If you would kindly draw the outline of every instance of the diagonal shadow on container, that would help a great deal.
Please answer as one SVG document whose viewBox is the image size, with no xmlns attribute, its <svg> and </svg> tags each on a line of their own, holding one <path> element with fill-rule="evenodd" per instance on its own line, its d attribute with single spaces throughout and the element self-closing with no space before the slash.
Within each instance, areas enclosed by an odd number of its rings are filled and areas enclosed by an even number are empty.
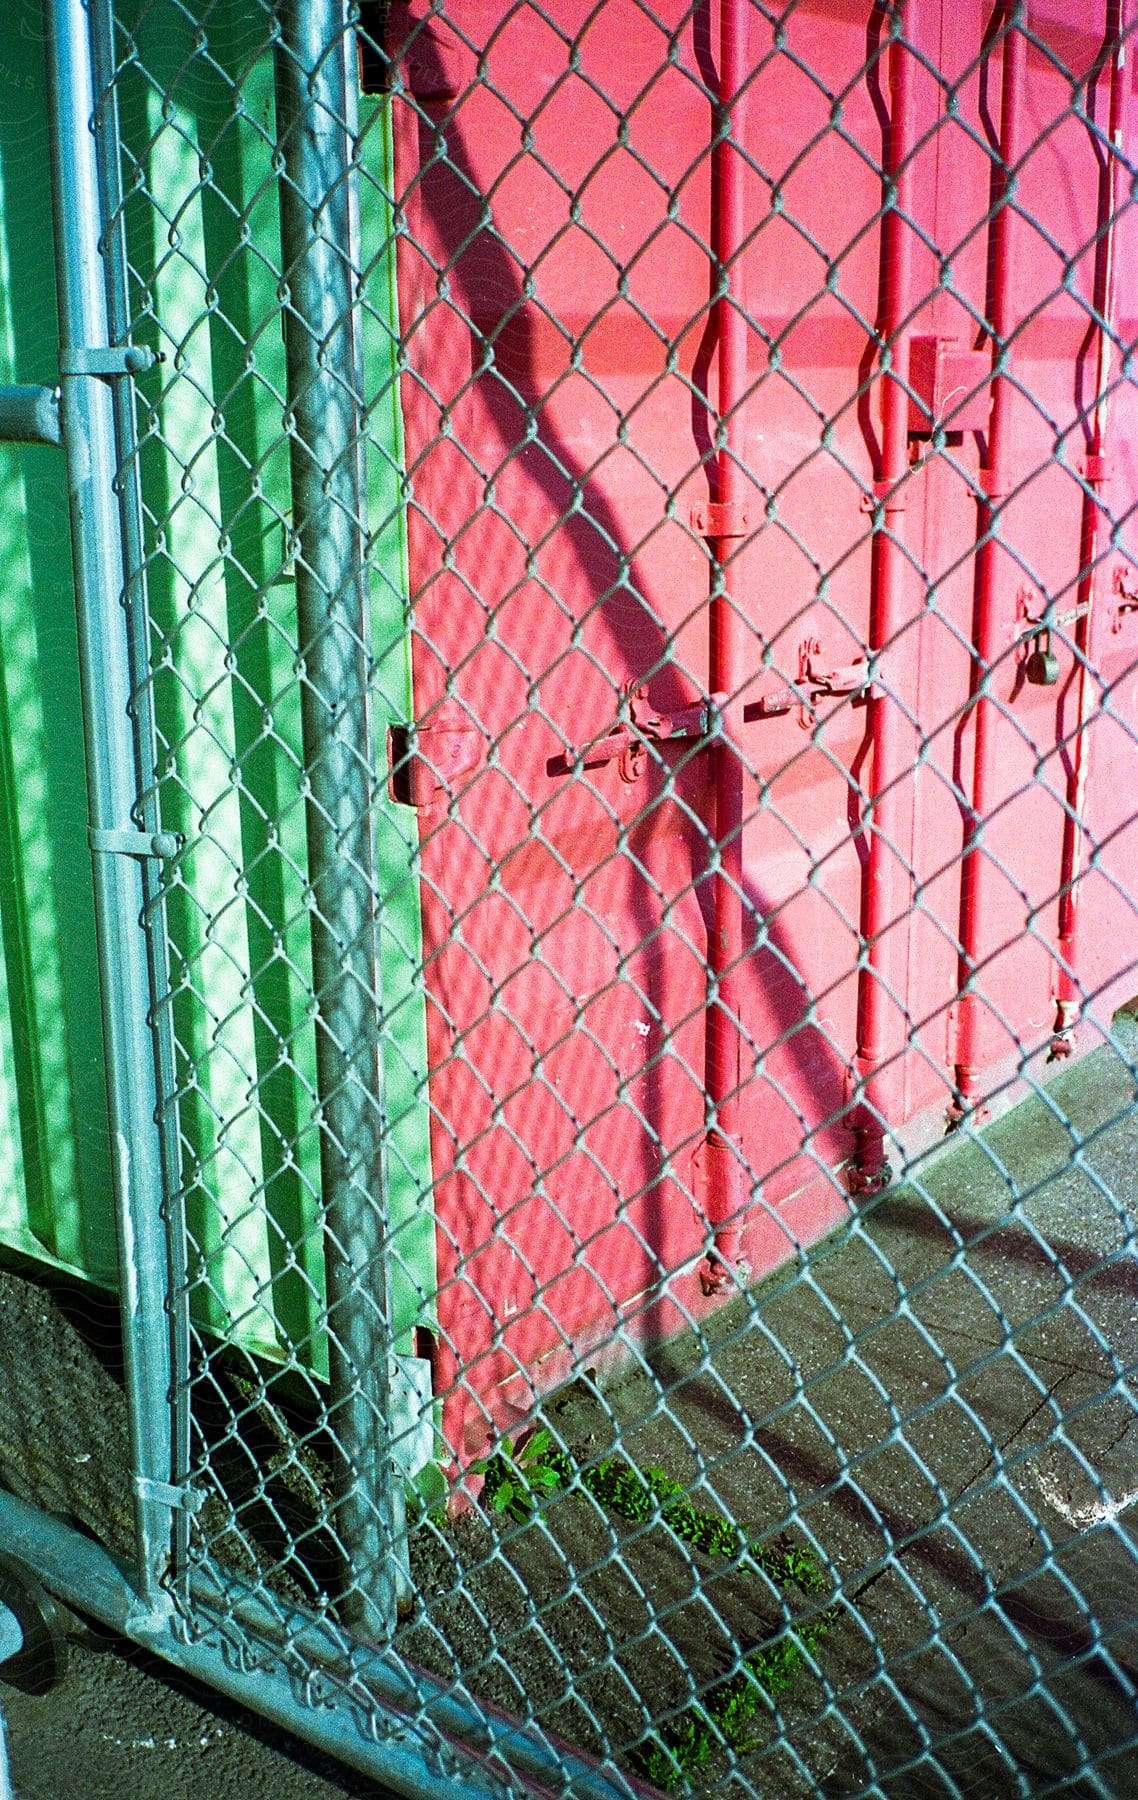
<svg viewBox="0 0 1138 1800">
<path fill-rule="evenodd" d="M 555 423 L 536 348 L 531 276 L 525 278 L 490 216 L 477 160 L 467 146 L 456 76 L 439 46 L 422 31 L 416 38 L 413 104 L 417 115 L 419 171 L 396 203 L 405 209 L 413 192 L 437 235 L 445 299 L 423 300 L 425 321 L 439 304 L 450 308 L 449 328 L 472 343 L 469 378 L 436 368 L 408 377 L 424 410 L 433 406 L 446 431 L 453 434 L 462 403 L 476 403 L 493 435 L 477 440 L 478 466 L 493 472 L 524 453 L 525 478 L 541 518 L 557 515 L 553 558 L 543 565 L 543 582 L 555 595 L 586 594 L 587 605 L 573 609 L 576 628 L 587 621 L 604 645 L 614 708 L 623 683 L 651 674 L 653 702 L 665 708 L 690 701 L 668 659 L 669 635 L 637 570 L 637 550 L 596 466 L 585 465 Z M 798 994 L 785 972 L 795 968 L 794 948 L 777 926 L 763 925 L 763 901 L 758 888 L 749 894 L 757 953 L 751 959 L 750 981 L 776 995 L 782 1039 L 811 1076 L 822 1062 L 838 1094 L 845 1068 L 829 1039 L 804 1023 Z M 651 1287 L 667 1272 L 665 1209 L 677 1203 L 653 1153 L 653 1140 L 668 1148 L 659 1054 L 646 1062 L 639 1172 L 648 1225 L 638 1273 L 626 1283 L 630 1292 Z M 456 678 L 421 641 L 422 625 L 416 629 L 417 714 L 425 721 Z M 674 850 L 667 887 L 704 899 L 707 841 L 704 832 L 688 824 L 676 835 L 687 883 L 676 883 Z M 429 528 L 417 514 L 417 464 L 412 453 L 408 477 L 413 550 L 418 539 L 420 583 L 412 602 L 421 609 L 432 579 Z M 662 931 L 662 908 L 647 877 L 639 877 L 632 904 L 642 943 Z M 651 814 L 661 811 L 659 774 L 656 791 L 614 846 L 613 855 L 650 830 Z M 500 612 L 504 596 L 494 590 L 496 570 L 482 561 L 478 588 L 488 619 Z M 688 805 L 706 803 L 706 777 L 686 770 L 672 778 Z M 659 973 L 651 974 L 644 997 L 667 1032 L 670 1025 Z M 496 1364 L 504 1375 L 514 1368 L 498 1325 Z M 706 450 L 706 420 L 697 424 L 697 462 Z M 396 10 L 393 38 L 408 27 L 405 9 Z M 452 1253 L 450 1279 L 462 1278 L 463 1260 Z M 689 1228 L 689 1254 L 702 1248 L 702 1238 Z M 453 1382 L 459 1372 L 453 1355 L 444 1378 Z M 422 319 L 410 323 L 408 340 L 414 353 L 415 327 Z M 457 795 L 456 810 L 476 784 Z M 574 348 L 587 349 L 587 330 Z M 531 681 L 542 672 L 529 664 Z"/>
</svg>

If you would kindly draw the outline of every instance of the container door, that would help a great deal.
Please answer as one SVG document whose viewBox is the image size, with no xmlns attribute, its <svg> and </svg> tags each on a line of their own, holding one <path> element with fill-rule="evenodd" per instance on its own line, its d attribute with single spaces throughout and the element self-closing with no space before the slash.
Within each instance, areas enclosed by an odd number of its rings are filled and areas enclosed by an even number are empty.
<svg viewBox="0 0 1138 1800">
<path fill-rule="evenodd" d="M 708 689 L 708 596 L 715 572 L 704 525 L 715 436 L 711 157 L 717 44 L 702 13 L 620 4 L 515 9 L 451 0 L 445 10 L 393 7 L 388 41 L 400 73 L 395 119 L 415 730 L 398 738 L 395 790 L 419 817 L 443 1360 L 467 1382 L 450 1434 L 477 1437 L 590 1345 L 669 1329 L 702 1304 L 695 1268 L 706 1245 L 704 1047 L 713 815 L 707 748 L 686 730 Z M 865 706 L 850 695 L 764 714 L 753 705 L 813 665 L 838 669 L 865 653 L 871 583 L 871 494 L 881 420 L 872 325 L 878 304 L 883 88 L 862 18 L 809 8 L 774 31 L 752 11 L 745 109 L 749 230 L 733 274 L 751 322 L 742 440 L 753 515 L 728 574 L 747 623 L 745 853 L 744 1147 L 757 1189 L 747 1248 L 753 1270 L 771 1266 L 846 1210 L 833 1169 L 850 1151 L 840 1120 L 854 1038 L 861 868 L 851 821 L 868 742 Z M 631 712 L 677 719 L 677 734 L 639 751 L 614 752 Z M 914 483 L 907 528 L 921 530 L 922 492 Z M 831 90 L 843 92 L 843 131 L 831 129 Z M 897 854 L 911 866 L 910 806 Z M 904 967 L 908 889 L 896 929 Z"/>
</svg>

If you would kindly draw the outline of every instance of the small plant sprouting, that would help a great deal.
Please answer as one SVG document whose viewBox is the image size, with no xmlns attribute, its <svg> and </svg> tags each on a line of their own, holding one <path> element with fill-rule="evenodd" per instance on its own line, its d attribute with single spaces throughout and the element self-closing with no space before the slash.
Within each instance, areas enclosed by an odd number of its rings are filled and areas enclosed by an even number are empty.
<svg viewBox="0 0 1138 1800">
<path fill-rule="evenodd" d="M 781 1587 L 796 1585 L 803 1593 L 818 1594 L 830 1585 L 810 1549 L 781 1538 L 773 1544 L 757 1545 L 746 1531 L 717 1514 L 698 1509 L 685 1487 L 657 1466 L 641 1471 L 618 1457 L 607 1457 L 592 1465 L 578 1468 L 568 1454 L 554 1445 L 550 1432 L 542 1427 L 519 1447 L 504 1437 L 495 1453 L 472 1468 L 484 1476 L 483 1500 L 491 1512 L 524 1524 L 551 1495 L 578 1482 L 598 1503 L 634 1525 L 661 1521 L 677 1538 L 710 1557 L 726 1558 Z M 638 1746 L 631 1758 L 642 1775 L 667 1793 L 688 1785 L 719 1743 L 742 1753 L 753 1747 L 749 1728 L 762 1696 L 772 1699 L 792 1684 L 836 1617 L 833 1607 L 812 1619 L 795 1621 L 775 1639 L 748 1652 L 738 1669 Z"/>
<path fill-rule="evenodd" d="M 505 1514 L 523 1524 L 542 1502 L 577 1479 L 596 1501 L 632 1524 L 647 1524 L 657 1516 L 675 1536 L 708 1556 L 733 1559 L 764 1573 L 776 1586 L 795 1585 L 808 1594 L 823 1591 L 828 1584 L 810 1549 L 781 1539 L 775 1546 L 753 1544 L 744 1530 L 717 1514 L 697 1508 L 684 1486 L 659 1467 L 651 1467 L 642 1473 L 621 1458 L 609 1457 L 583 1468 L 576 1468 L 568 1453 L 554 1445 L 550 1432 L 542 1427 L 517 1448 L 511 1438 L 503 1438 L 496 1453 L 472 1466 L 472 1472 L 484 1475 L 483 1500 L 493 1514 Z"/>
<path fill-rule="evenodd" d="M 801 1546 L 790 1544 L 773 1553 L 767 1550 L 760 1551 L 755 1558 L 761 1568 L 774 1579 L 794 1581 L 804 1592 L 817 1592 L 825 1590 L 828 1584 L 811 1551 Z M 777 1562 L 777 1572 L 769 1566 L 769 1560 L 772 1556 Z"/>
<path fill-rule="evenodd" d="M 537 1431 L 518 1448 L 509 1437 L 501 1440 L 500 1448 L 490 1457 L 472 1466 L 472 1473 L 484 1475 L 483 1501 L 494 1514 L 506 1514 L 520 1524 L 532 1515 L 542 1501 L 571 1479 L 572 1469 L 568 1456 L 554 1447 L 550 1433 L 543 1428 Z"/>
<path fill-rule="evenodd" d="M 684 1487 L 659 1467 L 649 1468 L 642 1474 L 618 1458 L 607 1458 L 580 1473 L 579 1480 L 593 1498 L 632 1523 L 647 1523 L 658 1513 L 664 1524 L 679 1538 L 709 1556 L 733 1559 L 762 1572 L 777 1586 L 795 1585 L 808 1594 L 824 1591 L 829 1583 L 810 1549 L 781 1539 L 775 1545 L 753 1545 L 745 1531 L 717 1514 L 698 1509 Z"/>
<path fill-rule="evenodd" d="M 637 1748 L 632 1758 L 642 1774 L 669 1793 L 688 1783 L 708 1759 L 717 1742 L 743 1753 L 754 1747 L 749 1728 L 763 1693 L 772 1699 L 792 1683 L 832 1622 L 832 1612 L 800 1623 L 772 1643 L 748 1653 L 737 1673 L 714 1686 L 700 1703 L 694 1704 L 673 1720 L 662 1734 L 653 1735 Z"/>
</svg>

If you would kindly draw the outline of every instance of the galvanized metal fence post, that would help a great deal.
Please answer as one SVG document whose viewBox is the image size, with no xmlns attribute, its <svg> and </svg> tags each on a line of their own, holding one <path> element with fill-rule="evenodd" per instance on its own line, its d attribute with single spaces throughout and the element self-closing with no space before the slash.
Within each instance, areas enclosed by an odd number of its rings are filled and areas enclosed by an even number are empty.
<svg viewBox="0 0 1138 1800">
<path fill-rule="evenodd" d="M 180 1125 L 173 1097 L 177 1087 L 176 1056 L 169 1003 L 170 965 L 162 870 L 155 858 L 141 861 L 162 1142 L 166 1232 L 170 1278 L 167 1307 L 170 1317 L 171 1375 L 171 1480 L 178 1489 L 188 1480 L 191 1460 L 189 1405 L 190 1331 L 186 1278 L 186 1234 L 180 1175 Z M 161 831 L 153 693 L 149 667 L 150 620 L 144 571 L 146 562 L 135 394 L 119 385 L 113 391 L 117 478 L 124 551 L 124 584 L 132 715 L 142 778 L 137 815 L 145 833 Z M 112 0 L 90 0 L 90 36 L 95 112 L 93 125 L 104 222 L 102 253 L 105 266 L 109 329 L 113 342 L 126 343 L 130 333 L 129 282 L 121 165 L 122 140 L 117 88 Z M 190 1535 L 190 1513 L 181 1506 L 174 1508 L 170 1577 L 184 1576 Z"/>
<path fill-rule="evenodd" d="M 109 345 L 107 300 L 100 246 L 103 227 L 92 121 L 94 103 L 87 13 L 81 0 L 51 0 L 44 10 L 55 255 L 60 338 L 61 416 L 70 509 L 105 1043 L 125 1362 L 132 1450 L 139 1581 L 144 1601 L 156 1606 L 168 1558 L 172 1512 L 170 1403 L 171 1363 L 167 1307 L 169 1280 L 155 1064 L 150 1029 L 151 992 L 145 929 L 143 861 L 164 848 L 159 837 L 139 830 L 136 817 L 140 783 L 130 705 L 131 692 L 120 510 L 114 487 L 116 444 L 111 382 L 140 365 L 137 353 Z"/>
<path fill-rule="evenodd" d="M 280 204 L 298 632 L 301 672 L 313 977 L 327 1278 L 327 1317 L 332 1393 L 328 1416 L 337 1445 L 337 1534 L 344 1564 L 342 1612 L 355 1628 L 372 1636 L 387 1636 L 393 1628 L 396 1596 L 395 1547 L 402 1538 L 402 1492 L 393 1470 L 390 1446 L 390 1340 L 382 1169 L 375 877 L 371 817 L 373 778 L 368 709 L 369 636 L 365 598 L 364 501 L 360 478 L 361 396 L 357 393 L 346 74 L 344 8 L 333 0 L 281 0 L 275 54 L 278 146 L 282 162 Z"/>
</svg>

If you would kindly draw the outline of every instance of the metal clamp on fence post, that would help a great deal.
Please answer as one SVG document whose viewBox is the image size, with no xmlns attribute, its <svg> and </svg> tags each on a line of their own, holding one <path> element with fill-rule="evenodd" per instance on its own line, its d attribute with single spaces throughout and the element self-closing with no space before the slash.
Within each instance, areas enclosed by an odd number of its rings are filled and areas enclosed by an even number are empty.
<svg viewBox="0 0 1138 1800">
<path fill-rule="evenodd" d="M 192 1514 L 197 1513 L 205 1503 L 205 1496 L 201 1491 L 187 1486 L 177 1486 L 139 1476 L 134 1480 L 135 1491 L 144 1499 L 174 1511 L 182 1511 Z"/>
<path fill-rule="evenodd" d="M 182 846 L 183 840 L 180 834 L 169 832 L 148 833 L 131 828 L 100 828 L 90 827 L 88 837 L 92 852 L 98 854 L 112 854 L 166 860 L 174 857 Z"/>
<path fill-rule="evenodd" d="M 144 346 L 98 346 L 81 345 L 60 350 L 60 376 L 93 376 L 106 379 L 120 378 L 143 372 L 163 360 L 161 356 Z"/>
</svg>

